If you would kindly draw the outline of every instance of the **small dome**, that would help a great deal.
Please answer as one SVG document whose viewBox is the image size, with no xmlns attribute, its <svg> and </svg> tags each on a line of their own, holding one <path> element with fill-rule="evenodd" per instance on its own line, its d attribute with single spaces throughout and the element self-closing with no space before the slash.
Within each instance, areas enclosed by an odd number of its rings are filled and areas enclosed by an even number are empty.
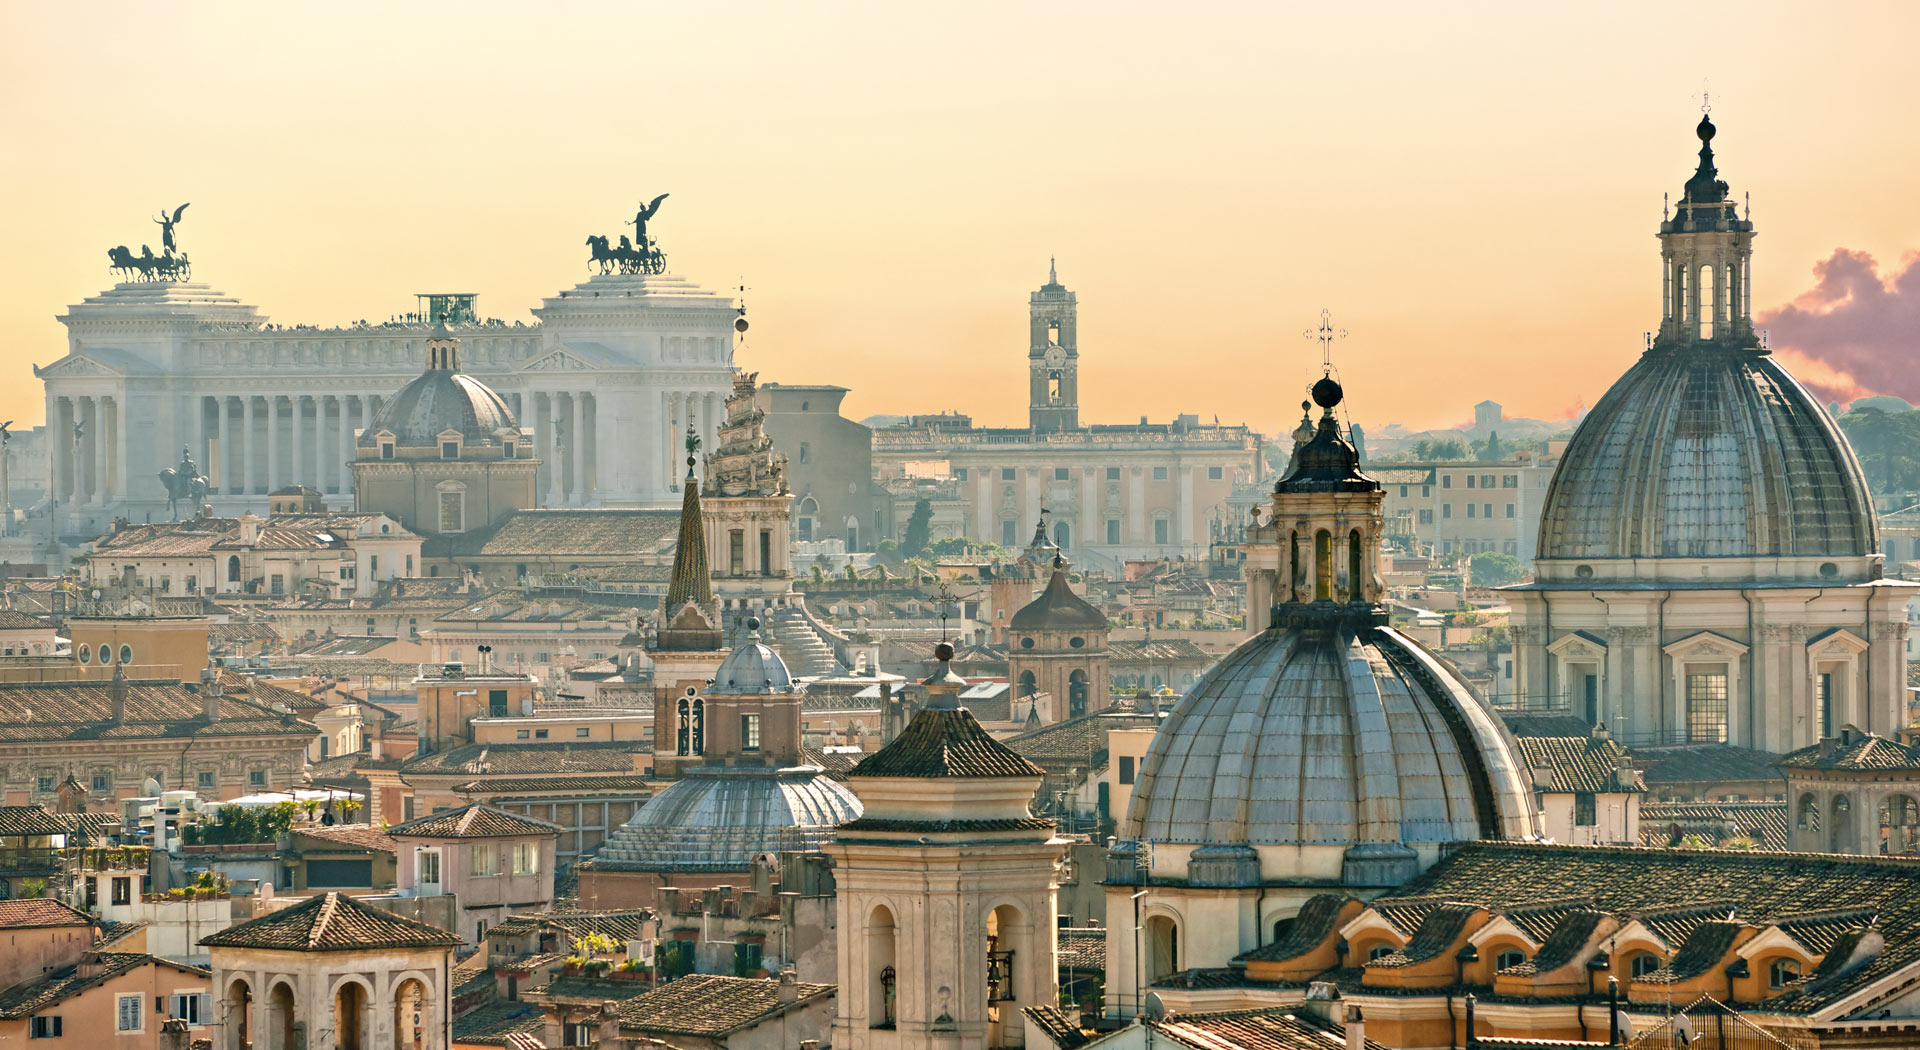
<svg viewBox="0 0 1920 1050">
<path fill-rule="evenodd" d="M 794 692 L 793 679 L 786 665 L 777 652 L 761 643 L 756 630 L 746 642 L 733 648 L 718 667 L 710 692 L 726 695 L 756 695 Z"/>
<path fill-rule="evenodd" d="M 860 817 L 863 806 L 850 790 L 814 767 L 767 774 L 744 774 L 738 770 L 693 770 L 657 794 L 603 844 L 592 862 L 596 868 L 667 871 L 745 869 L 758 854 L 785 852 L 816 852 L 832 839 L 834 826 Z"/>
<path fill-rule="evenodd" d="M 1567 560 L 1768 556 L 1868 556 L 1877 549 L 1875 518 L 1867 486 L 1853 452 L 1829 415 L 1770 355 L 1705 343 L 1650 350 L 1601 398 L 1570 440 L 1543 501 L 1538 558 Z"/>
<path fill-rule="evenodd" d="M 373 448 L 381 431 L 392 433 L 399 447 L 433 447 L 439 445 L 441 433 L 457 431 L 465 445 L 493 444 L 500 429 L 518 429 L 512 410 L 500 395 L 484 383 L 468 375 L 447 369 L 432 369 L 415 378 L 385 403 L 375 421 L 360 434 L 358 445 Z"/>
<path fill-rule="evenodd" d="M 1390 627 L 1269 630 L 1245 643 L 1207 673 L 1174 708 L 1150 744 L 1122 833 L 1127 839 L 1211 847 L 1330 846 L 1347 848 L 1349 860 L 1368 852 L 1407 856 L 1408 848 L 1480 839 L 1523 839 L 1538 836 L 1531 786 L 1515 746 L 1451 666 Z"/>
<path fill-rule="evenodd" d="M 1015 630 L 1077 629 L 1104 630 L 1107 626 L 1107 617 L 1072 591 L 1067 582 L 1063 559 L 1056 558 L 1053 574 L 1046 589 L 1032 602 L 1015 612 L 1010 621 L 1011 628 Z"/>
</svg>

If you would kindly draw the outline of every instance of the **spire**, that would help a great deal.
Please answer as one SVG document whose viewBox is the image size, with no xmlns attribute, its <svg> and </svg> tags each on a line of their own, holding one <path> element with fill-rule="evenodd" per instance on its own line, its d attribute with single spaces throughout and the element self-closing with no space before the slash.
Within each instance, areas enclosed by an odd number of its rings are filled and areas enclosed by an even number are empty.
<svg viewBox="0 0 1920 1050">
<path fill-rule="evenodd" d="M 1057 258 L 1050 255 L 1049 284 L 1057 284 Z"/>
<path fill-rule="evenodd" d="M 1728 185 L 1718 179 L 1711 144 L 1717 130 L 1708 116 L 1704 115 L 1695 130 L 1701 142 L 1698 166 L 1694 175 L 1685 185 L 1684 200 L 1691 204 L 1716 204 L 1726 201 Z"/>
<path fill-rule="evenodd" d="M 1727 183 L 1719 178 L 1712 145 L 1718 131 L 1709 116 L 1703 115 L 1695 129 L 1700 145 L 1696 170 L 1686 183 L 1671 216 L 1659 225 L 1664 276 L 1661 330 L 1648 351 L 1710 343 L 1742 351 L 1757 350 L 1752 327 L 1750 279 L 1753 223 L 1740 217 Z"/>
<path fill-rule="evenodd" d="M 704 605 L 713 601 L 709 565 L 698 484 L 693 470 L 699 439 L 690 426 L 687 441 L 687 458 L 688 472 L 683 483 L 683 501 L 678 539 L 669 587 L 664 608 L 670 615 L 689 601 Z"/>
</svg>

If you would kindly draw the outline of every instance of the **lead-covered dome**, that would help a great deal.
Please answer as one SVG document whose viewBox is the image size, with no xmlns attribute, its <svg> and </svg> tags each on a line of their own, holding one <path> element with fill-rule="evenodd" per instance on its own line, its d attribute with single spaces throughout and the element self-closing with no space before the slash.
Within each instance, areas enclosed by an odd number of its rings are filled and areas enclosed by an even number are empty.
<svg viewBox="0 0 1920 1050">
<path fill-rule="evenodd" d="M 1451 666 L 1391 627 L 1343 625 L 1269 630 L 1246 642 L 1203 676 L 1167 717 L 1148 748 L 1122 837 L 1151 843 L 1195 846 L 1194 860 L 1262 847 L 1322 848 L 1325 875 L 1358 885 L 1392 884 L 1432 862 L 1445 843 L 1482 839 L 1527 839 L 1539 834 L 1530 783 L 1511 739 Z"/>
<path fill-rule="evenodd" d="M 1830 416 L 1769 353 L 1712 342 L 1689 342 L 1653 347 L 1604 395 L 1575 433 L 1546 491 L 1537 557 L 1566 560 L 1780 556 L 1868 556 L 1877 549 L 1875 521 L 1868 489 L 1855 456 Z"/>
<path fill-rule="evenodd" d="M 488 385 L 460 370 L 457 338 L 441 323 L 428 340 L 428 368 L 385 402 L 373 423 L 362 431 L 357 443 L 362 447 L 375 448 L 382 432 L 392 434 L 396 445 L 402 448 L 438 448 L 445 433 L 457 432 L 463 445 L 486 445 L 496 442 L 500 431 L 519 428 L 514 415 L 506 401 Z"/>
<path fill-rule="evenodd" d="M 646 871 L 744 870 L 758 854 L 786 852 L 816 852 L 832 839 L 834 826 L 859 818 L 863 810 L 860 801 L 847 787 L 825 775 L 817 765 L 745 776 L 738 770 L 695 769 L 647 801 L 631 819 L 609 837 L 591 861 L 593 868 Z"/>
</svg>

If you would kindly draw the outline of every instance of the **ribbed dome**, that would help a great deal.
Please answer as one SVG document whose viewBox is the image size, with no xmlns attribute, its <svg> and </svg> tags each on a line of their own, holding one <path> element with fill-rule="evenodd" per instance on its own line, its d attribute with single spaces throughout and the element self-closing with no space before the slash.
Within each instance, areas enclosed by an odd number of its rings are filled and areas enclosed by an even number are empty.
<svg viewBox="0 0 1920 1050">
<path fill-rule="evenodd" d="M 1509 738 L 1450 666 L 1392 628 L 1342 626 L 1317 629 L 1271 629 L 1251 639 L 1206 673 L 1173 710 L 1150 744 L 1127 818 L 1123 837 L 1155 842 L 1215 846 L 1326 845 L 1381 850 L 1481 839 L 1521 839 L 1538 835 L 1529 779 Z"/>
<path fill-rule="evenodd" d="M 735 770 L 694 770 L 653 797 L 603 844 L 592 862 L 595 868 L 658 871 L 735 870 L 746 868 L 758 853 L 815 852 L 832 839 L 834 826 L 858 818 L 864 810 L 856 795 L 815 767 L 760 774 Z"/>
<path fill-rule="evenodd" d="M 761 643 L 759 633 L 754 629 L 747 641 L 731 650 L 716 670 L 714 682 L 708 691 L 724 695 L 756 695 L 794 692 L 792 676 L 778 653 Z"/>
<path fill-rule="evenodd" d="M 497 430 L 518 427 L 514 415 L 505 400 L 488 385 L 457 370 L 457 356 L 452 357 L 456 367 L 430 367 L 385 402 L 373 424 L 362 431 L 357 444 L 370 448 L 377 444 L 377 434 L 384 430 L 395 435 L 395 444 L 401 448 L 436 447 L 443 432 L 458 431 L 464 445 L 493 444 Z"/>
<path fill-rule="evenodd" d="M 1605 394 L 1576 431 L 1553 477 L 1543 505 L 1538 557 L 1542 559 L 1683 558 L 1805 555 L 1866 556 L 1877 548 L 1875 523 L 1867 487 L 1853 453 L 1831 418 L 1772 356 L 1706 342 L 1652 348 Z"/>
</svg>

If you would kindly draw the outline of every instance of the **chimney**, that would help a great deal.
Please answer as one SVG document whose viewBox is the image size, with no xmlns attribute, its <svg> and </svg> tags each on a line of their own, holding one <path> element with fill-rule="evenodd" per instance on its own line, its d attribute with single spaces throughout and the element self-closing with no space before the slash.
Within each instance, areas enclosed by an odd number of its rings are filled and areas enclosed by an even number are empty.
<svg viewBox="0 0 1920 1050">
<path fill-rule="evenodd" d="M 127 681 L 122 664 L 116 664 L 109 686 L 108 691 L 113 722 L 117 724 L 125 722 L 127 693 Z"/>
<path fill-rule="evenodd" d="M 209 722 L 217 722 L 221 716 L 221 700 L 223 689 L 217 668 L 208 667 L 201 671 L 200 691 L 203 698 L 205 716 Z"/>
<path fill-rule="evenodd" d="M 1345 1028 L 1347 1050 L 1365 1050 L 1366 1041 L 1362 1009 L 1358 1006 L 1348 1006 Z"/>
<path fill-rule="evenodd" d="M 1597 741 L 1601 741 L 1610 739 L 1610 732 L 1603 721 L 1594 725 L 1591 731 L 1591 738 Z"/>
<path fill-rule="evenodd" d="M 370 737 L 370 755 L 375 760 L 382 760 L 384 757 L 384 740 L 378 735 Z"/>
<path fill-rule="evenodd" d="M 604 1001 L 601 1007 L 598 1028 L 598 1045 L 605 1047 L 613 1047 L 619 1045 L 621 1040 L 618 1007 L 615 1001 Z"/>
<path fill-rule="evenodd" d="M 778 977 L 777 998 L 780 1003 L 791 1003 L 797 1001 L 799 994 L 797 975 L 793 969 L 783 969 Z"/>
<path fill-rule="evenodd" d="M 190 1050 L 190 1032 L 187 1020 L 179 1018 L 168 1018 L 161 1023 L 159 1044 L 160 1050 Z"/>
<path fill-rule="evenodd" d="M 251 547 L 257 544 L 259 537 L 259 532 L 261 521 L 259 517 L 249 512 L 241 516 L 238 520 L 238 542 L 243 546 Z"/>
</svg>

